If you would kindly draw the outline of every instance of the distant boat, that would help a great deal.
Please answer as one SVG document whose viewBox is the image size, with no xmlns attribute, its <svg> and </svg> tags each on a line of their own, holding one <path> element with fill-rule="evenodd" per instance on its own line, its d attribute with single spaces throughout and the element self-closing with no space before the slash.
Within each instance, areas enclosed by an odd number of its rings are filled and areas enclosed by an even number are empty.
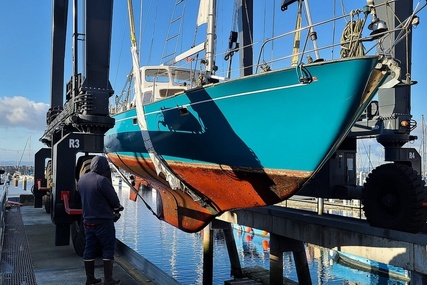
<svg viewBox="0 0 427 285">
<path fill-rule="evenodd" d="M 132 32 L 132 50 L 135 97 L 114 111 L 115 126 L 105 134 L 105 147 L 108 158 L 117 167 L 133 174 L 157 191 L 157 217 L 187 232 L 199 231 L 216 216 L 227 210 L 263 206 L 277 203 L 294 195 L 320 168 L 330 157 L 347 135 L 351 127 L 369 103 L 379 87 L 391 75 L 395 76 L 386 83 L 389 88 L 398 82 L 400 71 L 396 62 L 391 58 L 380 54 L 365 55 L 361 37 L 368 15 L 359 10 L 348 16 L 344 34 L 353 31 L 347 40 L 339 44 L 342 50 L 340 59 L 324 60 L 317 56 L 320 49 L 315 42 L 315 50 L 295 50 L 295 46 L 301 42 L 301 34 L 313 35 L 313 24 L 309 23 L 308 28 L 301 28 L 302 1 L 287 1 L 298 2 L 297 25 L 295 31 L 266 40 L 260 52 L 272 41 L 290 35 L 294 36 L 292 61 L 289 67 L 273 70 L 263 63 L 263 71 L 256 74 L 232 79 L 215 77 L 215 29 L 216 1 L 202 1 L 200 15 L 207 14 L 207 40 L 176 59 L 186 60 L 194 54 L 194 49 L 205 54 L 203 71 L 171 65 L 147 66 L 140 67 L 135 37 Z M 374 41 L 387 33 L 383 30 L 377 30 L 365 40 Z M 302 57 L 316 53 L 316 60 L 309 58 L 307 63 L 302 62 Z M 376 17 L 374 6 L 369 6 L 367 11 Z M 325 23 L 333 21 L 343 21 L 343 17 L 338 17 Z"/>
<path fill-rule="evenodd" d="M 333 260 L 345 266 L 357 269 L 363 271 L 368 272 L 371 274 L 375 274 L 384 278 L 395 280 L 395 284 L 408 284 L 411 280 L 409 276 L 407 271 L 401 268 L 387 264 L 375 261 L 370 259 L 347 253 L 339 251 L 331 250 L 330 254 Z"/>
</svg>

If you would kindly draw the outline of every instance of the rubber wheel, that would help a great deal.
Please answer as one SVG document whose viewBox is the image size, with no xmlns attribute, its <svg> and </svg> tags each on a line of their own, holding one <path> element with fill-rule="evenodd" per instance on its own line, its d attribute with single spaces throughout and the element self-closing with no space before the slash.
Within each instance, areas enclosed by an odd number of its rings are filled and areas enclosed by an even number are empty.
<svg viewBox="0 0 427 285">
<path fill-rule="evenodd" d="M 420 176 L 413 168 L 406 165 L 395 163 L 382 165 L 373 170 L 369 175 L 364 186 L 362 197 L 363 207 L 367 220 L 371 226 L 398 230 L 402 231 L 415 233 L 420 231 L 425 225 L 427 217 L 427 208 L 422 205 L 426 198 L 427 191 Z"/>
<path fill-rule="evenodd" d="M 48 191 L 45 196 L 44 194 L 43 199 L 42 197 L 43 203 L 46 213 L 50 214 L 51 213 L 52 203 L 53 203 L 51 195 Z M 48 186 L 52 185 L 53 181 L 52 180 L 53 171 L 52 170 L 52 160 L 49 160 L 47 163 L 45 173 L 45 177 Z"/>
<path fill-rule="evenodd" d="M 52 186 L 52 177 L 53 173 L 52 168 L 52 160 L 49 160 L 47 163 L 45 173 L 45 178 L 47 182 L 48 188 L 51 184 Z"/>
<path fill-rule="evenodd" d="M 71 224 L 71 235 L 73 246 L 74 249 L 76 254 L 80 256 L 83 256 L 85 245 L 85 233 L 82 219 L 75 221 Z M 95 253 L 96 257 L 101 257 L 102 255 L 102 248 L 100 244 L 95 248 Z"/>
<path fill-rule="evenodd" d="M 42 197 L 43 204 L 45 209 L 46 213 L 50 214 L 51 212 L 52 204 L 51 206 L 52 202 L 51 195 L 52 194 L 48 193 Z"/>
<path fill-rule="evenodd" d="M 74 249 L 77 255 L 82 256 L 83 256 L 85 244 L 85 234 L 82 220 L 78 221 L 74 221 L 71 226 L 71 235 L 73 246 Z"/>
</svg>

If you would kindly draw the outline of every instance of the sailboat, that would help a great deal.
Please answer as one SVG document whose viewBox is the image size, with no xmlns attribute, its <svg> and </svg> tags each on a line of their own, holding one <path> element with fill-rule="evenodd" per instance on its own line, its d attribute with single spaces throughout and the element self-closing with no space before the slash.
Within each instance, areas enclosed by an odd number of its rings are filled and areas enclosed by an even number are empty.
<svg viewBox="0 0 427 285">
<path fill-rule="evenodd" d="M 135 95 L 112 114 L 116 123 L 105 135 L 105 149 L 108 159 L 117 167 L 135 176 L 135 180 L 157 190 L 157 207 L 155 213 L 161 219 L 185 232 L 196 232 L 203 228 L 215 217 L 228 210 L 272 205 L 291 197 L 313 177 L 343 141 L 351 127 L 365 109 L 379 88 L 390 88 L 399 83 L 400 69 L 397 62 L 376 43 L 377 52 L 368 52 L 362 43 L 380 42 L 389 35 L 385 22 L 378 19 L 373 1 L 346 16 L 336 17 L 313 24 L 309 18 L 306 28 L 301 25 L 303 8 L 309 17 L 308 1 L 282 1 L 283 12 L 291 5 L 298 5 L 295 30 L 264 40 L 260 53 L 273 41 L 293 37 L 289 66 L 273 69 L 265 62 L 257 62 L 257 73 L 236 78 L 219 77 L 215 66 L 216 14 L 216 0 L 201 1 L 198 22 L 207 26 L 206 41 L 175 57 L 173 63 L 190 58 L 199 53 L 204 54 L 200 70 L 169 64 L 140 67 L 130 0 L 132 71 Z M 325 48 L 341 48 L 341 56 L 337 59 L 323 59 L 318 55 L 323 49 L 317 46 L 314 30 L 322 24 L 346 20 L 343 35 L 345 40 Z M 311 51 L 306 46 L 298 48 L 298 44 L 311 39 L 314 47 Z M 371 17 L 370 34 L 363 36 Z"/>
</svg>

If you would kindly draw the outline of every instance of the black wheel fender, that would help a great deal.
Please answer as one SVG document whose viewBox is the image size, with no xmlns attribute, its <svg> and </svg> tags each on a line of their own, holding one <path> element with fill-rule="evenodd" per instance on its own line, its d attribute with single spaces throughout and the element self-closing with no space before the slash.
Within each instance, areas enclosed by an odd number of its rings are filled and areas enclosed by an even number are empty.
<svg viewBox="0 0 427 285">
<path fill-rule="evenodd" d="M 425 226 L 427 215 L 427 208 L 422 205 L 427 197 L 427 192 L 420 175 L 411 167 L 403 164 L 395 163 L 381 165 L 373 170 L 367 178 L 362 195 L 363 208 L 367 219 L 370 225 L 373 226 L 410 232 L 418 232 Z"/>
</svg>

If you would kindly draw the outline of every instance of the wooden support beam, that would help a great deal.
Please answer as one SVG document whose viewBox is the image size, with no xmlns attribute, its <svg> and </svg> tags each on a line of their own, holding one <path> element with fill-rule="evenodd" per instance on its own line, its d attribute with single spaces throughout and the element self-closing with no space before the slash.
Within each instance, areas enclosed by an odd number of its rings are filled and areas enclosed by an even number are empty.
<svg viewBox="0 0 427 285">
<path fill-rule="evenodd" d="M 285 237 L 270 233 L 270 284 L 283 284 L 283 252 L 288 252 L 292 251 L 294 258 L 299 284 L 304 285 L 312 285 L 307 259 L 305 252 L 305 247 L 303 242 L 295 239 Z"/>
<path fill-rule="evenodd" d="M 203 284 L 206 285 L 212 285 L 213 281 L 213 236 L 212 232 L 211 223 L 204 228 L 203 233 Z"/>
<path fill-rule="evenodd" d="M 212 227 L 216 229 L 222 229 L 224 234 L 228 252 L 231 268 L 231 275 L 235 278 L 242 278 L 243 274 L 237 249 L 233 233 L 233 231 L 231 223 L 226 222 L 218 220 L 213 220 L 212 223 Z"/>
</svg>

